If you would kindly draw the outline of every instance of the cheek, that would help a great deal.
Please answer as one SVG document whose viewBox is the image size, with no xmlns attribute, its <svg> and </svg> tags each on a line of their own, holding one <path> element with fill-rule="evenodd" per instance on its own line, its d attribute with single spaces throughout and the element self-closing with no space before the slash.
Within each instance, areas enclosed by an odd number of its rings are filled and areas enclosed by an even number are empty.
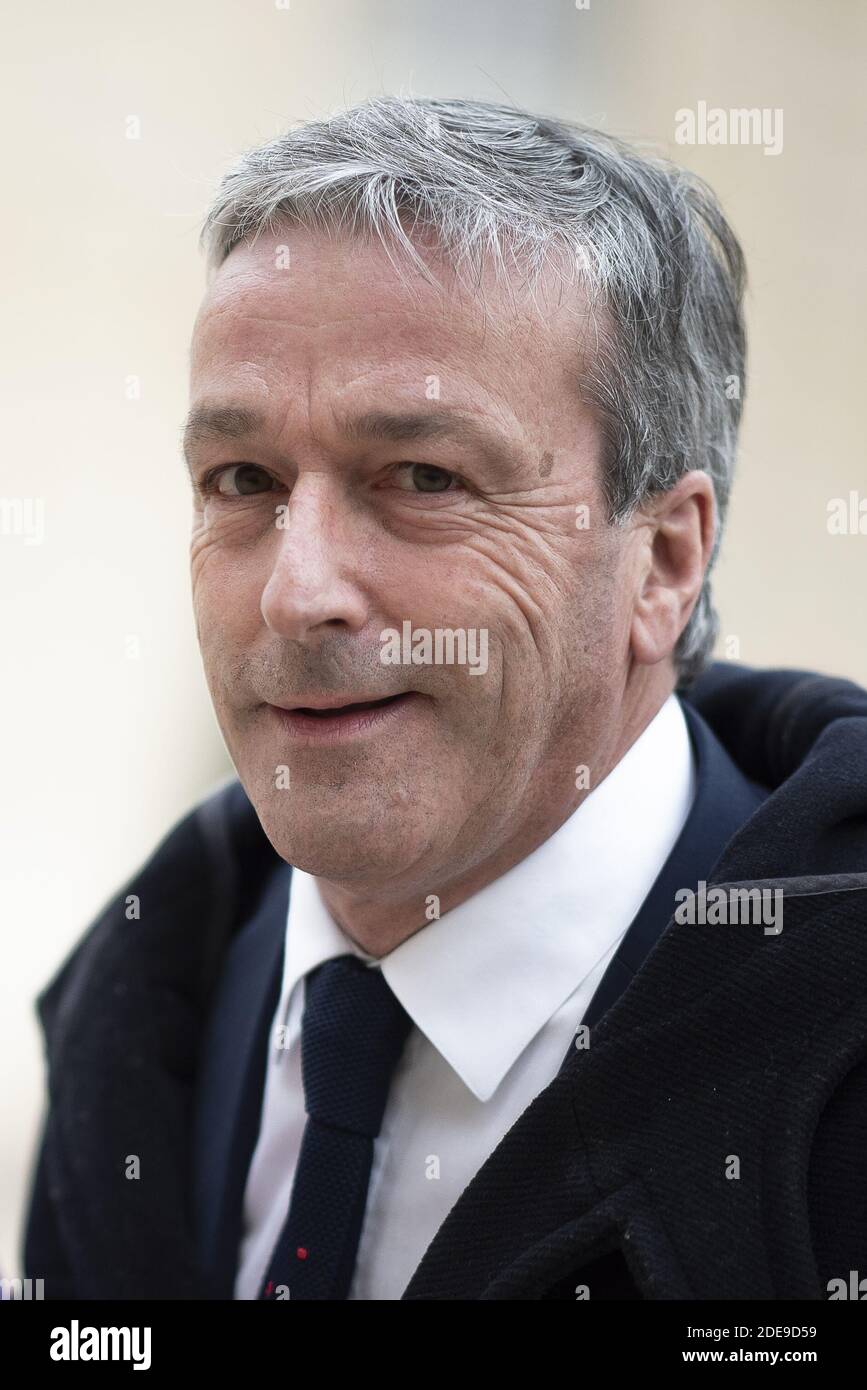
<svg viewBox="0 0 867 1390">
<path fill-rule="evenodd" d="M 615 668 L 622 663 L 624 632 L 627 628 L 627 588 L 618 538 L 608 532 L 597 536 L 579 535 L 554 548 L 537 574 L 529 573 L 523 584 L 523 612 L 527 612 L 536 661 L 536 674 L 549 693 L 553 707 L 561 700 L 570 708 L 576 698 L 593 700 L 610 682 Z M 521 652 L 516 654 L 519 659 L 526 659 L 526 638 Z"/>
<path fill-rule="evenodd" d="M 230 544 L 220 532 L 197 523 L 195 518 L 190 543 L 190 569 L 192 600 L 200 643 L 202 647 L 256 633 L 262 625 L 261 598 L 267 577 L 261 560 L 252 550 L 245 552 Z"/>
<path fill-rule="evenodd" d="M 619 689 L 627 668 L 631 606 L 628 574 L 624 572 L 622 553 L 617 546 L 613 546 L 580 572 L 563 617 L 563 654 L 564 688 L 590 705 L 608 699 L 611 691 Z"/>
</svg>

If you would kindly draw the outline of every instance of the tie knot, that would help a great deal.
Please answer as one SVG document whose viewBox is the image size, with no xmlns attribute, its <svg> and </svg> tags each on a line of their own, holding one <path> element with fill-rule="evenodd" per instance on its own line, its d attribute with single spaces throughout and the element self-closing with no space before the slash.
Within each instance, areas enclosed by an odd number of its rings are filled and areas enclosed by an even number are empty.
<svg viewBox="0 0 867 1390">
<path fill-rule="evenodd" d="M 391 1080 L 413 1022 L 389 987 L 379 967 L 368 966 L 358 957 L 349 953 L 323 963 L 307 976 L 302 1031 L 302 1071 L 307 1113 L 322 1123 L 372 1137 L 379 1133 Z"/>
</svg>

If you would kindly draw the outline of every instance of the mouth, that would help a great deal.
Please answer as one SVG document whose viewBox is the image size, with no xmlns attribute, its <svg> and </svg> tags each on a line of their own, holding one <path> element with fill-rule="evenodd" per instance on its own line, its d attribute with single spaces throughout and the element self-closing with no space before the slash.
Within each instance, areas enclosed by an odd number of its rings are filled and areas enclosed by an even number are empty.
<svg viewBox="0 0 867 1390">
<path fill-rule="evenodd" d="M 333 701 L 289 708 L 268 705 L 286 733 L 311 741 L 325 741 L 358 736 L 380 728 L 406 713 L 423 698 L 417 691 L 409 691 L 374 699 L 356 700 L 344 703 Z"/>
<path fill-rule="evenodd" d="M 331 705 L 309 706 L 301 706 L 295 707 L 287 712 L 309 715 L 316 717 L 329 717 L 353 711 L 383 707 L 397 699 L 403 698 L 400 694 L 376 699 L 356 701 Z"/>
</svg>

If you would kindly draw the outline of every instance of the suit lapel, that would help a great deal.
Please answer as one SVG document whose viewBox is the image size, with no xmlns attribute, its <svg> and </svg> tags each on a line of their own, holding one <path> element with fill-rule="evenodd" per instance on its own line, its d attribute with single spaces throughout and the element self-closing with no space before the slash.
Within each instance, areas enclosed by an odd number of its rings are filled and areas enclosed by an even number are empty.
<svg viewBox="0 0 867 1390">
<path fill-rule="evenodd" d="M 684 887 L 708 879 L 729 841 L 769 793 L 743 776 L 697 711 L 685 701 L 681 701 L 696 761 L 696 790 L 692 807 L 676 843 L 605 973 L 581 1022 L 592 1028 L 630 983 L 673 916 L 677 903 L 675 894 Z"/>
</svg>

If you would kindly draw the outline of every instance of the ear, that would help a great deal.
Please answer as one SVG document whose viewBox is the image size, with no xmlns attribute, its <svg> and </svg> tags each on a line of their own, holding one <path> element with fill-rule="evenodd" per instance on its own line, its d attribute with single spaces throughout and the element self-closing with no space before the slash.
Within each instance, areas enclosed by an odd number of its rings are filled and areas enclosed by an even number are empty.
<svg viewBox="0 0 867 1390">
<path fill-rule="evenodd" d="M 637 587 L 630 632 L 630 645 L 633 657 L 637 664 L 651 665 L 670 657 L 698 599 L 713 546 L 716 518 L 713 484 L 708 474 L 700 470 L 693 470 L 683 476 L 673 488 L 652 498 L 635 514 L 635 526 L 642 533 Z"/>
</svg>

